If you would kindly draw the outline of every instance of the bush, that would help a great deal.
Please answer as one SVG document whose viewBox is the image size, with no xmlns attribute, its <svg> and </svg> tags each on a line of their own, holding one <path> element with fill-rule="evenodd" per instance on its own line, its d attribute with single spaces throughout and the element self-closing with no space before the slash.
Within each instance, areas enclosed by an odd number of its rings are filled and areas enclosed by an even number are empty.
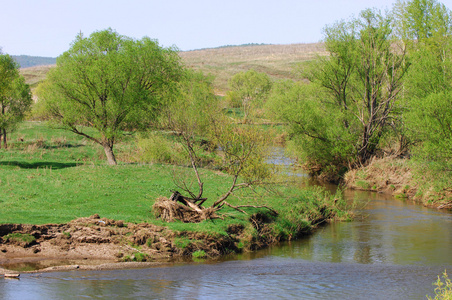
<svg viewBox="0 0 452 300">
<path fill-rule="evenodd" d="M 438 300 L 442 299 L 447 300 L 452 300 L 452 281 L 448 277 L 446 270 L 445 270 L 442 277 L 444 279 L 444 283 L 441 279 L 439 275 L 437 281 L 432 284 L 436 286 L 435 291 L 435 298 L 430 298 L 432 297 L 427 296 L 428 299 L 438 299 Z"/>
<path fill-rule="evenodd" d="M 166 138 L 159 133 L 150 133 L 148 137 L 138 137 L 137 144 L 138 149 L 137 158 L 138 162 L 153 163 L 183 164 L 188 158 L 184 150 L 181 145 Z"/>
<path fill-rule="evenodd" d="M 207 256 L 206 252 L 203 250 L 198 250 L 192 253 L 192 257 L 195 259 L 206 258 Z"/>
</svg>

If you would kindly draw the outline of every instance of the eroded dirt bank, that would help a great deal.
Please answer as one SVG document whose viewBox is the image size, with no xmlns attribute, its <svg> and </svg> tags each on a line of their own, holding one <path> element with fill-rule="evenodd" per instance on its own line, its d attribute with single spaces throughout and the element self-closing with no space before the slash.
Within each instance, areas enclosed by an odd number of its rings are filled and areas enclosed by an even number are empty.
<svg viewBox="0 0 452 300">
<path fill-rule="evenodd" d="M 350 189 L 370 191 L 390 194 L 398 198 L 410 200 L 422 205 L 434 208 L 443 209 L 452 209 L 452 191 L 448 188 L 439 189 L 434 187 L 434 183 L 427 184 L 432 181 L 428 177 L 415 179 L 412 168 L 407 159 L 392 157 L 379 158 L 375 158 L 366 166 L 347 172 L 344 177 L 344 186 Z M 421 183 L 423 183 L 424 187 L 420 187 Z"/>
<path fill-rule="evenodd" d="M 124 264 L 117 264 L 117 262 L 137 261 L 154 264 L 167 262 L 190 254 L 197 250 L 204 250 L 208 256 L 213 257 L 229 252 L 236 249 L 237 236 L 243 228 L 231 228 L 230 235 L 222 238 L 209 236 L 201 233 L 172 232 L 166 228 L 150 224 L 136 224 L 102 218 L 97 215 L 86 218 L 80 218 L 65 224 L 26 225 L 16 224 L 0 224 L 0 274 L 4 274 L 9 271 L 1 267 L 13 262 L 33 262 L 43 260 L 63 260 L 72 261 L 71 266 L 59 267 L 49 267 L 45 270 L 56 270 L 76 268 L 90 269 L 95 268 L 111 268 L 124 267 Z M 175 240 L 182 237 L 193 242 L 177 247 Z M 82 260 L 96 262 L 89 267 L 89 263 L 81 265 L 76 263 Z"/>
</svg>

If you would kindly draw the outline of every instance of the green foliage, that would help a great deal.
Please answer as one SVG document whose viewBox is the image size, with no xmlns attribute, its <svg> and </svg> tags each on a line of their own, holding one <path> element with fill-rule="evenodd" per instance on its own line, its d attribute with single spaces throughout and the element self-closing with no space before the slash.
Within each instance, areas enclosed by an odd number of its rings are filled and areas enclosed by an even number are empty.
<svg viewBox="0 0 452 300">
<path fill-rule="evenodd" d="M 435 299 L 436 300 L 452 300 L 452 282 L 447 273 L 446 270 L 445 270 L 442 276 L 442 280 L 439 275 L 437 281 L 433 283 L 436 286 L 435 291 L 435 297 L 433 298 L 427 296 L 427 299 L 431 300 Z"/>
<path fill-rule="evenodd" d="M 354 157 L 353 141 L 351 133 L 343 126 L 336 125 L 341 122 L 341 113 L 335 109 L 331 102 L 322 102 L 323 98 L 327 100 L 328 96 L 323 89 L 319 89 L 315 84 L 296 83 L 292 81 L 280 81 L 275 84 L 267 108 L 270 112 L 280 120 L 288 123 L 289 127 L 289 135 L 292 136 L 302 161 L 306 164 L 306 168 L 315 174 L 317 170 L 322 170 L 323 174 L 341 174 L 345 171 L 349 161 Z"/>
<path fill-rule="evenodd" d="M 186 237 L 177 237 L 179 238 L 175 238 L 173 242 L 176 247 L 183 249 L 185 248 L 192 243 L 192 240 Z"/>
<path fill-rule="evenodd" d="M 240 101 L 244 116 L 244 121 L 246 122 L 248 117 L 254 108 L 262 107 L 271 89 L 272 83 L 268 75 L 264 73 L 257 72 L 254 70 L 249 70 L 247 71 L 238 73 L 231 77 L 228 83 L 230 91 L 227 96 L 232 103 L 235 104 Z"/>
<path fill-rule="evenodd" d="M 227 91 L 226 96 L 226 100 L 228 107 L 233 108 L 241 108 L 242 106 L 242 100 L 240 97 L 238 92 L 234 91 Z"/>
<path fill-rule="evenodd" d="M 72 132 L 86 137 L 103 146 L 107 157 L 110 164 L 116 164 L 113 147 L 118 138 L 122 136 L 124 130 L 134 130 L 144 128 L 154 119 L 166 96 L 172 94 L 174 82 L 180 77 L 181 67 L 176 50 L 161 48 L 157 42 L 145 37 L 138 41 L 121 35 L 110 29 L 92 33 L 88 39 L 79 34 L 73 43 L 71 48 L 57 59 L 57 66 L 48 73 L 47 82 L 43 83 L 39 96 L 40 100 L 45 101 L 46 110 L 50 118 Z M 87 134 L 86 127 L 96 128 L 96 134 Z"/>
<path fill-rule="evenodd" d="M 164 163 L 181 165 L 187 162 L 188 157 L 182 145 L 176 142 L 169 139 L 164 135 L 158 132 L 153 132 L 147 135 L 141 135 L 137 137 L 137 155 L 136 160 L 140 162 L 149 163 Z"/>
<path fill-rule="evenodd" d="M 184 146 L 191 147 L 195 140 L 199 137 L 205 137 L 211 122 L 221 122 L 225 118 L 221 110 L 219 101 L 215 95 L 213 89 L 211 82 L 211 78 L 204 76 L 202 73 L 189 70 L 186 70 L 178 84 L 177 93 L 172 94 L 173 98 L 163 111 L 161 121 L 162 125 L 178 134 L 181 142 L 183 141 Z"/>
<path fill-rule="evenodd" d="M 150 259 L 149 255 L 146 254 L 141 252 L 135 252 L 134 254 L 128 255 L 123 258 L 123 261 L 127 261 L 130 262 L 132 261 L 137 262 L 142 262 L 149 261 Z"/>
<path fill-rule="evenodd" d="M 356 182 L 356 185 L 360 188 L 364 189 L 365 190 L 369 189 L 370 186 L 368 182 L 364 180 L 360 180 Z"/>
<path fill-rule="evenodd" d="M 401 1 L 397 2 L 394 8 L 394 14 L 396 21 L 394 25 L 399 37 L 405 40 L 412 47 L 416 48 L 420 44 L 430 44 L 431 46 L 438 45 L 444 41 L 446 36 L 450 35 L 452 28 L 452 15 L 449 9 L 443 4 L 436 0 L 413 0 L 411 1 Z"/>
<path fill-rule="evenodd" d="M 404 116 L 411 140 L 417 145 L 412 150 L 414 159 L 434 170 L 448 172 L 452 171 L 452 152 L 451 148 L 452 140 L 452 133 L 451 128 L 452 116 L 452 41 L 449 37 L 452 32 L 452 13 L 444 5 L 433 0 L 418 0 L 407 3 L 405 13 L 409 36 L 417 39 L 417 43 L 411 44 L 410 60 L 412 64 L 406 80 L 406 95 L 405 104 L 406 110 Z"/>
<path fill-rule="evenodd" d="M 364 164 L 377 153 L 383 136 L 394 124 L 393 118 L 398 117 L 395 110 L 402 81 L 408 66 L 403 48 L 399 49 L 399 44 L 393 42 L 389 17 L 372 10 L 361 11 L 360 17 L 347 22 L 343 21 L 325 28 L 325 45 L 330 57 L 322 57 L 310 64 L 304 65 L 303 74 L 310 80 L 310 84 L 283 82 L 273 89 L 271 110 L 280 119 L 288 123 L 309 167 L 314 171 L 319 170 L 325 175 L 333 175 L 335 180 L 350 166 Z"/>
<path fill-rule="evenodd" d="M 12 241 L 23 242 L 29 244 L 35 241 L 36 239 L 35 237 L 30 234 L 16 233 L 11 233 L 6 235 L 2 238 L 6 241 Z"/>
<path fill-rule="evenodd" d="M 452 129 L 450 125 L 452 121 L 452 90 L 437 93 L 433 93 L 423 99 L 413 99 L 413 109 L 408 113 L 409 123 L 412 130 L 412 134 L 421 142 L 415 153 L 423 160 L 437 163 L 433 164 L 443 170 L 452 170 Z"/>
<path fill-rule="evenodd" d="M 23 120 L 26 114 L 30 109 L 32 102 L 31 94 L 29 86 L 25 83 L 25 79 L 19 74 L 18 65 L 10 55 L 0 53 L 0 148 L 3 138 L 3 144 L 6 149 L 7 145 L 7 133 L 9 133 L 16 129 L 17 124 Z"/>
<path fill-rule="evenodd" d="M 220 205 L 235 189 L 253 185 L 258 185 L 271 176 L 270 166 L 265 162 L 268 136 L 262 133 L 260 129 L 235 124 L 222 112 L 220 103 L 213 93 L 212 85 L 209 78 L 198 72 L 187 71 L 179 84 L 179 88 L 174 100 L 166 108 L 162 114 L 162 125 L 175 133 L 175 137 L 184 148 L 189 158 L 189 162 L 193 169 L 192 177 L 196 178 L 198 185 L 198 191 L 193 191 L 189 183 L 190 179 L 180 174 L 174 178 L 175 184 L 195 199 L 201 199 L 203 192 L 203 180 L 198 171 L 207 157 L 202 155 L 209 151 L 213 152 L 219 149 L 218 154 L 212 155 L 211 163 L 214 167 L 224 171 L 233 176 L 230 188 L 225 191 L 224 195 L 215 202 L 214 206 Z"/>
<path fill-rule="evenodd" d="M 193 260 L 194 259 L 199 259 L 206 258 L 207 256 L 206 252 L 203 250 L 198 250 L 192 253 Z"/>
<path fill-rule="evenodd" d="M 350 211 L 353 204 L 347 203 L 344 199 L 340 190 L 334 195 L 332 195 L 324 189 L 319 187 L 313 188 L 298 190 L 296 194 L 292 194 L 293 191 L 286 191 L 287 195 L 283 201 L 274 206 L 280 214 L 276 219 L 272 225 L 273 235 L 279 239 L 293 239 L 312 231 L 313 228 L 322 223 L 333 220 L 348 220 L 352 218 Z"/>
</svg>

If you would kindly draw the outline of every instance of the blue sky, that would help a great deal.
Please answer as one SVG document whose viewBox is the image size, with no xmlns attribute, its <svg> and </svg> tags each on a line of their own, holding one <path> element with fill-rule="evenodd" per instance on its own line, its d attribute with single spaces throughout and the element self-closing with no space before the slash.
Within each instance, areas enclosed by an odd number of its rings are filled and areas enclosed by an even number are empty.
<svg viewBox="0 0 452 300">
<path fill-rule="evenodd" d="M 373 7 L 383 10 L 390 8 L 396 0 L 281 0 L 165 0 L 159 1 L 153 0 L 0 0 L 0 46 L 4 52 L 13 55 L 58 56 L 68 49 L 77 34 L 81 31 L 86 36 L 95 31 L 111 27 L 120 34 L 139 39 L 145 35 L 158 40 L 161 46 L 175 46 L 182 50 L 191 50 L 203 48 L 251 43 L 287 44 L 319 42 L 322 38 L 322 27 L 357 14 L 363 9 Z M 451 9 L 452 0 L 441 1 Z"/>
</svg>

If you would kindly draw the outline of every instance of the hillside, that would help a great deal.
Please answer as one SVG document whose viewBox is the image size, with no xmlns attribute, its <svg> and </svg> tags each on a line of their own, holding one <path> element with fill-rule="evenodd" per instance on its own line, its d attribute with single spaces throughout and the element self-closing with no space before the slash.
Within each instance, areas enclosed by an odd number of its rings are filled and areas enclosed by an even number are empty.
<svg viewBox="0 0 452 300">
<path fill-rule="evenodd" d="M 316 57 L 316 55 L 326 55 L 323 44 L 317 43 L 313 44 L 270 45 L 259 45 L 231 46 L 182 52 L 180 52 L 180 56 L 187 66 L 211 75 L 215 76 L 214 84 L 217 94 L 223 94 L 226 92 L 228 79 L 238 72 L 253 69 L 260 72 L 265 72 L 275 79 L 280 79 L 284 78 L 295 79 L 294 68 L 299 62 L 310 60 Z M 45 78 L 46 72 L 55 65 L 46 65 L 42 66 L 35 66 L 21 69 L 21 73 L 25 77 L 28 84 L 34 86 Z"/>
<path fill-rule="evenodd" d="M 265 72 L 275 79 L 279 79 L 286 78 L 295 79 L 294 68 L 299 62 L 310 60 L 316 57 L 316 55 L 326 55 L 323 44 L 318 43 L 312 44 L 269 45 L 232 46 L 183 52 L 179 53 L 186 65 L 195 69 L 203 71 L 206 74 L 211 74 L 215 76 L 214 86 L 219 94 L 224 93 L 227 89 L 227 83 L 228 79 L 238 72 L 253 69 L 259 72 Z"/>
<path fill-rule="evenodd" d="M 21 75 L 25 78 L 27 84 L 29 84 L 33 89 L 40 82 L 45 79 L 47 73 L 51 68 L 55 66 L 56 65 L 45 65 L 41 66 L 37 66 L 25 68 L 21 68 L 20 71 Z"/>
</svg>

